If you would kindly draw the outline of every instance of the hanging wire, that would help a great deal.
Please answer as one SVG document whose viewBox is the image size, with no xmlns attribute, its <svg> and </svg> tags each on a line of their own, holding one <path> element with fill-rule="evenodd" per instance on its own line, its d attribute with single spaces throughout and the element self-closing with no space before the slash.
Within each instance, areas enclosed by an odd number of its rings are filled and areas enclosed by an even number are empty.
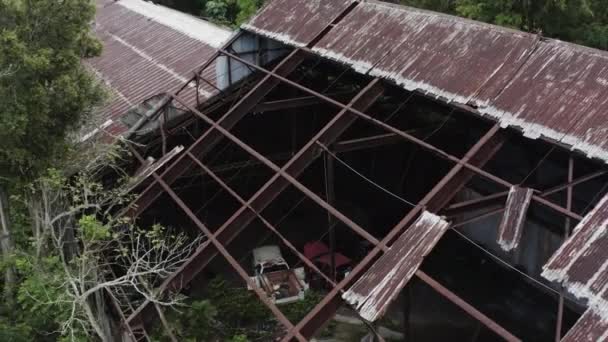
<svg viewBox="0 0 608 342">
<path fill-rule="evenodd" d="M 536 165 L 524 178 L 519 184 L 520 185 L 524 184 L 529 177 L 536 172 L 553 151 L 556 149 L 556 146 L 553 146 L 541 159 Z"/>
<path fill-rule="evenodd" d="M 387 189 L 378 184 L 361 173 L 352 167 L 333 153 L 324 145 L 317 141 L 316 143 L 332 157 L 336 160 L 341 164 L 360 177 L 365 180 L 372 185 L 382 191 L 388 194 L 394 198 L 404 203 L 410 205 L 408 206 L 416 207 L 417 205 L 411 202 L 406 200 Z"/>
<path fill-rule="evenodd" d="M 431 132 L 425 137 L 422 140 L 426 142 L 429 139 L 442 129 L 452 117 L 456 110 L 454 109 L 456 108 L 452 108 L 451 110 L 442 122 L 436 129 Z"/>
<path fill-rule="evenodd" d="M 559 291 L 556 290 L 534 278 L 522 271 L 518 269 L 494 254 L 477 243 L 468 237 L 463 233 L 456 229 L 450 229 L 454 232 L 459 236 L 482 251 L 486 254 L 505 266 L 514 271 L 515 271 L 521 275 L 546 289 L 554 293 L 560 295 Z"/>
<path fill-rule="evenodd" d="M 455 232 L 462 238 L 474 246 L 478 248 L 502 264 L 506 266 L 510 269 L 515 271 L 521 275 L 546 289 L 554 293 L 559 294 L 558 291 L 541 282 L 533 277 L 521 271 L 483 247 L 469 238 L 461 232 L 456 229 L 450 229 Z M 407 203 L 415 207 L 415 205 L 386 189 L 365 177 L 347 164 L 330 151 L 321 143 L 317 142 L 318 145 L 329 154 L 342 164 L 378 188 L 405 203 Z"/>
</svg>

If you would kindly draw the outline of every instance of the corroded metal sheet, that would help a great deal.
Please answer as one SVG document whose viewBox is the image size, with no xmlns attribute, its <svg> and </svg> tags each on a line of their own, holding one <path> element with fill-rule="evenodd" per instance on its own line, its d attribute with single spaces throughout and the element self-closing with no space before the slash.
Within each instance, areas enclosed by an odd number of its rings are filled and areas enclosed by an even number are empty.
<svg viewBox="0 0 608 342">
<path fill-rule="evenodd" d="M 557 251 L 543 268 L 542 276 L 549 280 L 561 282 L 568 291 L 578 298 L 587 300 L 589 308 L 565 337 L 562 341 L 608 341 L 608 194 L 584 218 L 574 229 L 574 233 Z"/>
<path fill-rule="evenodd" d="M 474 106 L 479 114 L 498 120 L 503 127 L 511 126 L 520 129 L 526 137 L 535 139 L 542 136 L 581 151 L 590 157 L 596 157 L 608 161 L 608 124 L 604 116 L 608 109 L 608 53 L 560 41 L 541 38 L 535 35 L 437 13 L 369 0 L 360 3 L 312 48 L 315 53 L 348 65 L 360 72 L 387 79 L 411 91 L 418 91 L 445 101 Z M 299 46 L 308 42 L 292 32 L 299 30 L 305 32 L 315 29 L 304 19 L 293 21 L 285 19 L 291 9 L 306 7 L 308 0 L 275 0 L 270 2 L 260 19 L 253 21 L 243 28 Z M 282 39 L 284 34 L 290 39 Z"/>
<path fill-rule="evenodd" d="M 503 250 L 510 251 L 516 248 L 519 244 L 522 234 L 528 208 L 530 204 L 533 193 L 532 189 L 513 186 L 509 192 L 504 212 L 498 231 L 498 243 Z"/>
<path fill-rule="evenodd" d="M 587 342 L 606 341 L 608 338 L 608 320 L 601 316 L 601 314 L 592 309 L 588 309 L 577 322 L 561 340 L 563 342 Z"/>
<path fill-rule="evenodd" d="M 128 128 L 121 124 L 119 117 L 133 106 L 154 95 L 174 90 L 186 82 L 192 75 L 193 69 L 209 58 L 215 51 L 220 42 L 229 38 L 230 31 L 185 14 L 141 0 L 122 0 L 118 1 L 96 0 L 97 11 L 94 29 L 96 35 L 103 42 L 103 50 L 101 56 L 84 61 L 111 91 L 110 98 L 106 105 L 99 109 L 95 120 L 98 124 L 112 120 L 113 124 L 105 129 L 112 134 L 120 134 Z M 196 96 L 194 88 L 190 87 L 181 95 L 194 103 Z M 208 85 L 198 94 L 202 100 L 215 90 Z M 204 75 L 214 83 L 215 78 L 214 66 Z"/>
<path fill-rule="evenodd" d="M 424 258 L 433 248 L 449 227 L 449 223 L 440 217 L 429 212 L 425 211 L 395 242 L 385 254 L 379 258 L 363 276 L 346 292 L 341 296 L 344 300 L 354 306 L 359 312 L 363 318 L 369 321 L 374 321 L 381 317 L 392 302 L 418 269 Z"/>
<path fill-rule="evenodd" d="M 557 251 L 543 268 L 542 276 L 549 280 L 562 282 L 569 291 L 577 297 L 589 299 L 595 298 L 608 284 L 608 196 L 605 196 L 584 218 L 574 229 L 574 233 Z"/>
<path fill-rule="evenodd" d="M 336 17 L 350 6 L 354 1 L 346 0 L 305 0 L 300 1 L 286 0 L 275 0 L 269 2 L 257 15 L 252 18 L 250 22 L 241 26 L 246 30 L 263 35 L 288 44 L 301 47 L 307 45 L 333 21 Z"/>
</svg>

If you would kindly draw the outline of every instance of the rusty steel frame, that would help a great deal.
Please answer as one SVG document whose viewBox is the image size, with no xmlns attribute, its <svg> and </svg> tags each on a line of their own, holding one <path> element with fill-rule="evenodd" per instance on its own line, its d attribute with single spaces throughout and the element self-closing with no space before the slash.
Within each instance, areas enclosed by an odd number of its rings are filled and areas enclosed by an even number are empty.
<svg viewBox="0 0 608 342">
<path fill-rule="evenodd" d="M 558 303 L 558 308 L 556 324 L 555 335 L 555 341 L 557 342 L 561 341 L 562 335 L 563 316 L 564 310 L 564 297 L 563 290 L 561 288 Z M 567 188 L 566 203 L 566 208 L 570 209 L 572 207 L 573 195 L 573 185 L 569 184 Z M 571 155 L 568 161 L 568 183 L 572 183 L 574 172 L 574 160 Z M 570 218 L 566 218 L 564 225 L 564 243 L 568 239 L 570 231 L 571 226 L 571 222 Z"/>
<path fill-rule="evenodd" d="M 229 253 L 224 245 L 220 243 L 210 229 L 203 224 L 189 207 L 161 177 L 154 171 L 152 175 L 165 191 L 172 199 L 201 231 L 208 240 L 202 244 L 203 248 L 210 245 L 209 241 L 214 247 L 220 253 L 237 273 L 256 294 L 261 301 L 266 305 L 277 319 L 285 328 L 289 329 L 293 328 L 293 325 L 274 303 L 272 303 L 263 291 L 253 283 L 247 273 L 233 256 Z M 132 152 L 141 164 L 145 163 L 144 158 L 129 144 Z M 303 342 L 307 341 L 299 332 L 296 336 L 297 340 Z M 153 303 L 154 308 L 158 310 L 157 304 Z M 186 155 L 191 155 L 191 152 Z"/>
<path fill-rule="evenodd" d="M 126 216 L 135 217 L 145 210 L 163 192 L 165 181 L 165 176 L 171 176 L 167 183 L 171 184 L 193 165 L 187 159 L 183 159 L 184 153 L 159 176 L 155 172 L 153 181 L 127 208 Z M 266 95 L 280 82 L 276 78 L 268 74 L 256 84 L 243 98 L 229 109 L 230 110 L 217 121 L 221 124 L 227 122 L 226 127 L 231 128 Z M 295 49 L 273 69 L 273 76 L 279 73 L 287 75 L 297 67 L 304 59 L 303 49 Z M 317 33 L 307 46 L 308 49 L 315 44 L 352 10 L 357 6 L 359 2 L 354 2 L 345 9 L 336 15 L 331 22 Z M 222 135 L 210 138 L 211 142 L 206 142 L 205 138 L 209 136 L 209 132 L 217 132 L 222 130 L 214 129 L 209 129 L 190 146 L 186 152 L 191 153 L 197 146 L 201 146 L 202 152 L 209 151 L 221 139 Z M 218 49 L 210 59 L 195 71 L 195 75 L 176 92 L 178 94 L 194 80 L 200 77 L 200 73 L 221 55 Z M 141 315 L 150 314 L 150 302 L 146 300 L 128 319 L 128 323 L 135 321 L 142 321 Z M 241 30 L 223 46 L 228 47 L 242 35 Z M 170 286 L 175 279 L 171 277 L 161 285 L 161 291 Z M 200 256 L 205 251 L 204 244 L 190 259 L 190 261 Z M 179 268 L 178 273 L 185 270 L 192 274 L 197 270 L 188 269 L 189 263 Z M 172 286 L 181 288 L 184 283 L 183 279 L 179 279 Z M 167 100 L 167 104 L 174 99 L 173 95 Z M 155 185 L 160 185 L 162 189 L 154 189 Z M 219 125 L 214 122 L 214 127 L 218 129 Z M 200 156 L 205 153 L 195 153 Z"/>
<path fill-rule="evenodd" d="M 340 21 L 360 3 L 356 0 L 335 16 L 329 24 L 318 32 L 304 48 L 296 48 L 277 64 L 273 70 L 260 81 L 227 112 L 218 122 L 230 129 L 258 104 L 260 100 L 279 84 L 280 80 L 276 76 L 283 77 L 291 73 L 304 59 L 310 49 Z M 131 217 L 136 217 L 148 207 L 162 192 L 155 180 L 133 201 L 124 215 Z M 194 76 L 180 87 L 174 94 L 178 95 L 192 82 L 201 77 L 200 73 L 208 67 L 235 41 L 242 36 L 244 31 L 240 31 L 235 35 L 211 56 L 203 65 L 195 69 Z M 209 130 L 188 148 L 188 152 L 201 152 L 194 155 L 203 155 L 211 149 L 221 139 L 221 135 L 213 135 L 209 136 L 210 132 L 218 132 L 215 130 Z M 185 162 L 175 167 L 182 160 L 188 161 L 180 157 L 176 162 L 166 169 L 161 176 L 168 184 L 172 184 L 182 174 L 189 170 L 192 164 Z M 252 68 L 252 64 L 241 59 L 241 63 Z M 168 99 L 160 108 L 165 107 L 172 99 Z"/>
<path fill-rule="evenodd" d="M 331 144 L 349 126 L 354 122 L 354 117 L 347 115 L 347 110 L 342 110 L 305 146 L 281 169 L 273 163 L 234 136 L 215 122 L 193 108 L 189 108 L 194 113 L 239 146 L 251 155 L 273 170 L 276 174 L 247 202 L 260 212 L 290 184 L 296 187 L 315 202 L 333 214 L 340 220 L 373 244 L 378 243 L 377 239 L 340 212 L 328 204 L 295 179 L 292 174 L 299 175 L 317 156 L 316 141 L 320 140 Z M 201 247 L 193 257 L 172 276 L 161 285 L 161 291 L 167 288 L 174 290 L 181 288 L 185 282 L 187 283 L 217 254 Z M 255 216 L 243 206 L 215 232 L 214 236 L 227 243 L 233 240 L 238 234 Z M 375 79 L 356 96 L 351 102 L 351 106 L 357 105 L 368 106 L 378 98 L 383 90 L 378 79 Z M 138 315 L 148 310 L 149 302 L 144 302 L 129 319 L 129 321 L 138 321 Z M 179 102 L 185 105 L 185 101 L 175 98 Z M 186 157 L 189 150 L 181 156 Z"/>
<path fill-rule="evenodd" d="M 473 211 L 489 208 L 498 205 L 499 200 L 506 198 L 508 191 L 504 191 L 478 198 L 477 198 L 456 203 L 451 205 L 444 209 L 443 213 L 447 216 L 454 216 Z M 553 194 L 568 190 L 576 186 L 608 174 L 608 171 L 604 170 L 600 170 L 571 180 L 566 183 L 552 187 L 542 191 L 539 195 L 541 197 L 547 197 Z"/>
<path fill-rule="evenodd" d="M 407 140 L 436 154 L 444 159 L 451 161 L 457 164 L 461 164 L 470 171 L 482 177 L 492 181 L 504 187 L 509 188 L 514 185 L 498 177 L 467 162 L 463 162 L 462 159 L 452 155 L 410 134 L 404 132 L 380 120 L 374 118 L 362 111 L 351 108 L 348 110 L 362 119 L 388 131 L 396 134 Z M 307 93 L 319 97 L 329 104 L 345 109 L 346 105 L 330 98 L 320 93 L 299 84 L 263 67 L 258 66 L 243 59 L 223 49 L 219 49 L 220 54 L 232 58 L 261 72 Z M 582 220 L 581 216 L 566 209 L 552 202 L 533 194 L 533 200 L 553 210 L 577 220 Z"/>
<path fill-rule="evenodd" d="M 208 167 L 206 166 L 192 154 L 188 152 L 188 157 L 192 159 L 198 166 L 216 182 L 235 199 L 243 206 L 245 206 L 257 216 L 263 224 L 265 226 L 280 239 L 283 244 L 298 257 L 298 259 L 320 276 L 329 284 L 333 287 L 336 287 L 335 275 L 331 278 L 324 273 L 309 259 L 298 250 L 284 235 L 280 233 L 277 227 L 272 224 L 267 220 L 246 201 L 233 189 Z M 375 329 L 373 332 L 380 341 L 383 341 L 382 337 L 378 335 Z M 366 321 L 362 318 L 358 317 L 364 322 Z"/>
<path fill-rule="evenodd" d="M 428 206 L 439 205 L 445 201 L 445 197 L 440 196 L 444 193 L 455 195 L 457 191 L 465 185 L 469 178 L 461 176 L 466 173 L 463 163 L 459 163 L 422 199 L 420 203 L 409 212 L 389 233 L 380 243 L 376 245 L 368 255 L 352 270 L 350 274 L 325 296 L 321 302 L 299 323 L 285 337 L 282 341 L 291 341 L 300 332 L 309 339 L 321 325 L 335 313 L 342 301 L 339 294 L 356 279 L 366 271 L 380 253 L 387 250 L 387 245 L 394 240 L 411 221 L 424 209 Z M 424 273 L 419 270 L 415 275 L 420 279 L 446 297 L 500 336 L 509 341 L 520 341 L 515 336 L 511 334 L 494 321 L 469 305 L 463 300 Z M 498 133 L 500 127 L 496 123 L 478 143 L 473 146 L 463 158 L 464 161 L 476 160 L 480 163 L 485 163 L 495 154 L 505 141 L 505 137 Z M 453 182 L 452 179 L 458 179 L 459 183 Z"/>
<path fill-rule="evenodd" d="M 243 143 L 220 126 L 218 124 L 207 118 L 199 112 L 192 108 L 187 108 L 194 111 L 193 112 L 213 126 L 210 130 L 216 129 L 220 131 L 220 133 L 227 137 L 255 156 L 256 157 L 262 157 L 261 161 L 265 161 L 265 158 L 262 156 L 256 155 L 256 152 Z M 479 149 L 498 131 L 499 127 L 495 125 L 490 131 L 486 139 L 482 139 L 478 144 L 479 148 L 477 150 L 473 149 L 468 153 L 472 155 L 468 158 L 463 158 L 463 160 L 455 166 L 453 174 L 454 175 L 458 174 L 460 177 L 459 171 L 464 169 L 466 167 L 466 163 L 470 160 L 474 153 Z M 492 328 L 498 325 L 482 314 L 478 312 L 474 311 L 475 312 L 469 312 L 481 321 L 487 326 Z M 289 339 L 294 338 L 299 338 L 301 329 L 294 328 L 290 330 L 288 337 Z M 379 247 L 385 251 L 387 247 L 380 242 L 369 236 L 368 241 L 372 242 L 377 248 Z M 503 336 L 507 336 L 506 339 L 512 340 L 512 336 L 506 335 L 502 329 L 493 329 Z M 461 182 L 463 186 L 472 175 L 468 171 L 465 176 Z M 352 106 L 347 106 L 341 111 L 342 115 L 343 115 L 352 110 Z M 160 182 L 162 179 L 158 175 L 154 174 L 158 181 L 166 190 L 164 182 Z M 186 105 L 184 101 L 173 95 L 172 94 L 172 98 L 183 104 L 181 105 Z M 276 176 L 282 176 L 287 178 L 285 173 L 279 172 L 282 170 L 278 168 Z M 451 181 L 453 177 L 450 177 L 440 186 L 443 187 Z M 316 143 L 322 139 L 317 138 L 313 139 L 309 142 L 311 144 Z M 494 154 L 498 148 L 495 145 L 492 150 Z M 303 191 L 308 190 L 304 187 L 299 190 Z M 448 289 L 443 288 L 439 288 L 444 292 Z M 351 228 L 356 227 L 356 225 L 351 225 L 350 224 Z M 342 217 L 347 220 L 346 222 L 350 221 L 346 217 Z M 183 279 L 179 279 L 180 283 L 183 282 Z M 269 163 L 267 165 L 271 167 L 272 163 Z M 294 179 L 288 179 L 288 181 L 292 180 L 298 182 Z M 219 230 L 215 233 L 219 235 Z M 361 233 L 366 233 L 363 229 Z M 138 309 L 138 313 L 143 311 Z M 378 82 L 378 80 L 374 80 L 373 82 Z M 196 255 L 200 254 L 198 250 Z M 321 200 L 321 203 L 326 203 Z M 339 219 L 343 218 L 338 216 Z M 210 256 L 213 257 L 214 253 Z M 455 190 L 453 193 L 455 196 Z M 417 208 L 421 208 L 419 205 Z M 500 144 L 496 145 L 499 147 Z M 399 227 L 400 229 L 404 227 Z M 203 245 L 203 250 L 205 249 Z M 458 301 L 455 302 L 458 304 Z M 214 239 L 216 238 L 214 235 Z"/>
<path fill-rule="evenodd" d="M 257 105 L 253 108 L 252 112 L 267 112 L 283 110 L 287 109 L 298 108 L 317 105 L 323 103 L 322 99 L 312 96 L 308 96 L 306 97 L 302 97 L 287 99 L 264 102 Z M 230 60 L 230 58 L 227 59 Z"/>
<path fill-rule="evenodd" d="M 214 127 L 210 128 L 220 130 L 220 133 L 237 144 L 242 148 L 274 170 L 276 172 L 275 179 L 283 179 L 278 177 L 279 175 L 288 180 L 285 184 L 291 183 L 297 187 L 306 194 L 310 196 L 309 190 L 294 179 L 281 169 L 280 169 L 241 141 L 226 130 L 221 127 L 221 126 L 193 108 L 187 108 L 190 110 L 202 119 Z M 346 117 L 351 124 L 356 117 L 348 116 L 347 113 L 349 108 L 355 105 L 355 104 L 358 99 L 357 97 L 351 101 L 350 106 L 344 109 L 323 129 L 318 133 L 316 137 L 310 140 L 309 144 L 302 149 L 294 158 L 292 162 L 296 161 L 308 150 L 311 157 L 315 158 L 315 151 L 314 146 L 318 141 L 322 141 L 325 143 L 332 142 L 323 137 L 324 133 L 333 127 L 340 117 Z M 352 229 L 357 232 L 377 247 L 380 246 L 384 251 L 388 248 L 370 235 L 366 231 L 359 227 L 325 202 L 319 198 L 318 200 L 318 204 L 322 205 L 339 219 L 340 219 Z M 156 174 L 154 174 L 156 179 L 176 202 L 183 204 L 179 199 L 175 197 L 168 185 Z M 362 90 L 358 96 L 366 94 L 366 92 L 378 85 L 380 80 L 374 79 L 366 88 Z M 222 228 L 214 233 L 213 238 L 214 244 L 217 248 L 217 243 L 223 243 L 218 240 L 220 236 Z M 480 317 L 481 320 L 488 320 L 488 318 L 476 311 L 467 310 L 467 311 Z M 499 127 L 497 125 L 491 129 L 487 140 L 498 131 Z M 300 332 L 290 332 L 290 338 L 298 338 L 299 340 Z M 176 100 L 186 107 L 188 105 L 178 97 L 171 95 Z M 373 96 L 373 101 L 367 105 L 370 105 L 380 95 L 381 91 L 377 90 L 377 94 Z M 486 325 L 493 327 L 497 327 L 496 323 L 490 320 Z M 450 293 L 447 289 L 440 287 L 440 293 Z M 338 137 L 341 132 L 334 132 L 334 141 Z M 283 167 L 285 170 L 289 170 L 289 163 Z M 492 150 L 494 154 L 498 147 L 493 146 Z M 500 334 L 505 332 L 501 329 L 496 329 Z M 187 155 L 192 159 L 192 153 L 186 152 Z M 214 257 L 216 253 L 211 253 L 210 258 Z M 191 211 L 187 210 L 186 213 L 190 216 Z M 130 321 L 136 320 L 132 316 L 129 320 Z M 458 300 L 454 303 L 459 303 L 463 300 Z M 221 253 L 221 249 L 220 253 L 229 258 L 225 253 Z M 139 308 L 136 312 L 143 312 Z M 252 208 L 250 203 L 247 207 Z M 238 234 L 235 231 L 234 237 Z M 341 130 L 345 130 L 348 125 Z M 462 167 L 462 165 L 460 164 L 456 166 Z M 269 204 L 272 199 L 269 199 L 268 202 Z M 243 227 L 245 225 L 239 225 L 239 227 Z M 183 282 L 183 278 L 178 281 Z M 283 322 L 285 326 L 288 322 Z M 486 140 L 482 141 L 485 145 Z M 466 183 L 465 179 L 462 183 Z M 201 248 L 204 250 L 205 246 Z M 476 149 L 471 152 L 477 151 Z M 462 308 L 466 310 L 468 308 Z"/>
<path fill-rule="evenodd" d="M 260 212 L 289 185 L 294 186 L 361 236 L 373 244 L 374 248 L 355 268 L 347 277 L 335 286 L 325 298 L 297 325 L 293 326 L 259 288 L 256 293 L 289 331 L 284 340 L 289 341 L 294 338 L 301 341 L 311 336 L 337 308 L 341 300 L 339 295 L 354 279 L 365 271 L 379 254 L 387 250 L 392 242 L 423 209 L 437 211 L 444 207 L 475 174 L 507 187 L 512 184 L 480 168 L 496 153 L 504 141 L 497 125 L 493 126 L 464 157 L 458 158 L 422 140 L 372 117 L 364 112 L 367 108 L 355 109 L 356 101 L 361 99 L 364 105 L 371 105 L 380 95 L 381 91 L 367 99 L 359 98 L 372 88 L 380 86 L 380 81 L 376 78 L 348 104 L 341 103 L 286 78 L 304 59 L 308 52 L 307 48 L 296 48 L 272 70 L 257 66 L 225 50 L 240 35 L 236 35 L 206 63 L 196 72 L 194 77 L 168 98 L 167 104 L 174 99 L 212 126 L 161 174 L 153 173 L 154 180 L 138 197 L 128 215 L 138 216 L 163 192 L 168 194 L 210 240 L 202 245 L 187 263 L 201 257 L 211 260 L 219 252 L 246 282 L 250 282 L 248 275 L 224 247 L 236 236 L 239 230 L 243 228 L 256 217 L 260 218 L 270 230 L 278 234 L 278 230 L 260 216 Z M 296 178 L 319 154 L 314 145 L 319 141 L 329 146 L 358 117 L 389 132 L 376 140 L 360 141 L 361 146 L 372 146 L 382 140 L 382 144 L 404 139 L 414 143 L 455 164 L 445 177 L 380 241 L 301 184 Z M 247 202 L 240 198 L 241 208 L 214 233 L 207 228 L 171 188 L 171 184 L 182 174 L 195 165 L 204 166 L 199 160 L 223 138 L 228 138 L 275 172 L 274 176 Z M 260 100 L 281 82 L 291 85 L 311 95 L 318 101 L 339 107 L 341 111 L 284 166 L 280 168 L 233 135 L 229 131 L 238 121 L 259 104 Z M 266 75 L 255 86 L 217 121 L 213 121 L 187 104 L 177 95 L 193 81 L 199 81 L 200 73 L 222 54 Z M 507 340 L 514 341 L 518 339 L 492 320 L 421 271 L 416 271 L 417 277 L 463 309 L 493 331 Z M 188 280 L 178 275 L 183 272 L 189 272 L 190 278 L 204 267 L 206 264 L 193 266 L 185 265 L 161 286 L 161 290 L 181 288 Z M 536 195 L 533 200 L 570 218 L 580 220 L 580 215 Z M 311 47 L 358 3 L 354 3 L 341 13 L 306 46 Z M 127 321 L 136 322 L 146 307 L 144 303 Z M 215 246 L 215 251 L 211 251 L 210 245 Z M 213 179 L 212 172 L 205 170 Z M 290 242 L 280 235 L 281 240 Z M 298 257 L 304 257 L 298 252 Z"/>
<path fill-rule="evenodd" d="M 218 120 L 218 124 L 227 129 L 231 129 L 266 95 L 280 83 L 270 76 L 266 76 L 232 107 Z M 163 191 L 157 181 L 154 181 L 145 189 L 141 192 L 136 200 L 129 206 L 129 210 L 127 216 L 133 217 L 137 216 L 147 208 Z M 188 151 L 198 156 L 203 156 L 207 153 L 222 139 L 222 135 L 218 130 L 208 129 L 205 133 L 194 142 L 188 149 Z M 192 167 L 192 163 L 183 154 L 161 174 L 161 178 L 168 184 L 172 184 L 177 179 Z M 300 49 L 295 49 L 276 66 L 273 71 L 283 74 L 291 73 L 305 58 L 305 54 Z M 177 94 L 170 94 L 168 101 L 173 100 Z"/>
</svg>

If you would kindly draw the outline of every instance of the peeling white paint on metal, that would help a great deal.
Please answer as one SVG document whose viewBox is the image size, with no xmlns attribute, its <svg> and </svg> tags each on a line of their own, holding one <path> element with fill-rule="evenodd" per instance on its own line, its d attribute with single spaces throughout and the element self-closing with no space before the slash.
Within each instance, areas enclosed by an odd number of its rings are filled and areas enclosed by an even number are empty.
<svg viewBox="0 0 608 342">
<path fill-rule="evenodd" d="M 567 290 L 577 298 L 588 300 L 589 306 L 593 308 L 605 319 L 608 320 L 608 301 L 604 299 L 608 286 L 608 282 L 605 284 L 596 284 L 608 268 L 608 260 L 605 260 L 597 270 L 593 270 L 593 275 L 583 283 L 583 282 L 570 279 L 569 275 L 575 263 L 589 252 L 594 243 L 608 234 L 608 218 L 602 218 L 600 225 L 589 226 L 591 220 L 596 218 L 600 209 L 604 208 L 608 203 L 608 196 L 604 196 L 594 209 L 590 211 L 574 229 L 574 233 L 554 254 L 543 268 L 542 276 L 550 281 L 558 281 L 563 283 Z M 567 264 L 562 267 L 557 268 L 553 267 L 553 263 L 559 265 L 559 260 L 567 259 Z M 597 285 L 603 286 L 598 292 Z M 572 250 L 572 244 L 577 247 Z"/>
<path fill-rule="evenodd" d="M 100 132 L 108 127 L 113 123 L 113 119 L 109 119 L 97 128 L 94 129 L 90 132 L 86 134 L 79 139 L 79 142 L 84 142 L 88 140 Z"/>
<path fill-rule="evenodd" d="M 294 39 L 290 35 L 282 33 L 274 32 L 256 27 L 249 24 L 244 24 L 240 26 L 243 29 L 281 42 L 290 45 L 297 47 L 303 47 L 307 45 Z"/>
<path fill-rule="evenodd" d="M 142 0 L 121 0 L 116 3 L 126 8 L 149 18 L 159 23 L 174 29 L 192 38 L 217 48 L 223 45 L 232 35 L 231 31 L 206 21 L 173 9 Z"/>
<path fill-rule="evenodd" d="M 608 97 L 608 91 L 592 90 L 589 95 L 575 100 L 576 90 L 571 90 L 569 95 L 576 103 L 565 103 L 551 112 L 544 112 L 543 101 L 547 94 L 556 95 L 555 88 L 567 81 L 582 89 L 586 82 L 596 82 L 597 87 L 607 86 L 608 55 L 604 52 L 556 40 L 543 41 L 531 34 L 437 13 L 373 1 L 363 1 L 335 29 L 344 31 L 329 38 L 332 31 L 312 51 L 324 57 L 347 65 L 356 71 L 389 80 L 410 91 L 418 91 L 445 102 L 475 106 L 478 113 L 496 119 L 503 128 L 511 127 L 519 128 L 525 137 L 532 139 L 545 138 L 570 147 L 574 151 L 578 151 L 590 158 L 597 158 L 608 162 L 608 150 L 602 142 L 604 135 L 595 129 L 585 134 L 581 134 L 568 127 L 564 113 L 577 105 L 578 114 L 589 110 L 580 104 L 591 106 L 601 100 L 603 91 Z M 483 35 L 486 43 L 506 39 L 513 42 L 513 50 L 506 50 L 516 55 L 510 55 L 490 70 L 484 70 L 485 75 L 478 90 L 469 89 L 465 92 L 451 91 L 442 88 L 435 79 L 424 79 L 425 75 L 417 72 L 411 63 L 420 63 L 422 68 L 427 67 L 421 59 L 429 44 L 449 44 L 450 39 L 459 39 L 463 42 L 449 52 L 433 51 L 435 55 L 445 55 L 451 58 L 466 56 L 477 43 L 475 34 Z M 496 102 L 512 101 L 515 106 L 520 96 L 512 88 L 515 83 L 519 84 L 536 78 L 545 93 L 530 94 L 529 105 L 523 100 L 517 109 L 503 107 Z M 388 49 L 386 41 L 397 51 L 402 50 L 413 55 L 400 65 L 374 66 L 390 60 L 391 55 L 381 57 L 373 50 L 373 40 L 377 38 L 379 47 Z M 283 34 L 280 27 L 273 31 L 258 28 L 253 25 L 243 25 L 247 30 L 297 46 L 304 45 L 294 38 Z M 409 48 L 408 37 L 414 38 L 425 29 L 439 29 L 438 42 L 420 42 L 419 46 Z M 385 40 L 372 30 L 383 26 L 372 24 L 389 20 L 398 34 Z M 448 77 L 458 65 L 429 71 L 434 78 Z M 498 75 L 508 61 L 512 66 L 524 62 L 513 75 Z M 564 77 L 560 77 L 553 71 L 561 65 L 579 65 L 583 61 L 589 61 L 582 69 L 561 68 Z M 536 124 L 534 114 L 538 115 L 540 121 L 550 122 L 554 117 L 562 121 L 554 124 Z M 482 89 L 489 86 L 500 91 L 496 94 L 484 94 Z M 589 75 L 591 68 L 604 70 L 600 76 Z M 509 89 L 512 100 L 501 98 L 505 89 Z M 367 21 L 355 22 L 358 16 L 364 16 Z M 491 84 L 497 76 L 502 84 Z M 367 36 L 363 41 L 357 39 L 358 35 Z M 533 62 L 539 65 L 530 69 Z"/>
<path fill-rule="evenodd" d="M 341 296 L 345 301 L 353 305 L 362 317 L 370 322 L 378 319 L 396 297 L 417 270 L 424 257 L 436 244 L 450 224 L 440 217 L 429 212 L 425 211 L 419 218 L 389 250 L 346 292 Z M 378 268 L 390 266 L 390 271 L 380 274 Z M 382 257 L 390 257 L 394 264 L 386 266 L 387 261 Z M 406 235 L 409 230 L 414 235 Z M 416 241 L 412 241 L 413 236 L 416 236 Z M 393 260 L 392 257 L 398 257 L 398 260 Z M 367 292 L 362 295 L 361 290 Z M 420 228 L 425 230 L 420 232 Z M 394 254 L 404 252 L 399 255 Z"/>
<path fill-rule="evenodd" d="M 525 222 L 525 218 L 533 193 L 533 189 L 520 189 L 526 192 L 524 200 L 523 198 L 523 203 L 515 203 L 518 188 L 516 186 L 512 186 L 509 191 L 503 218 L 502 219 L 500 227 L 498 243 L 503 250 L 508 252 L 514 249 L 519 245 L 520 239 Z M 506 224 L 508 224 L 510 220 L 510 216 L 514 210 L 518 210 L 517 216 L 513 222 L 515 226 L 515 230 L 513 234 L 513 238 L 504 240 L 505 235 Z M 521 206 L 517 205 L 521 204 Z"/>
<path fill-rule="evenodd" d="M 520 129 L 524 137 L 531 139 L 538 139 L 544 137 L 561 143 L 569 147 L 573 151 L 578 151 L 590 158 L 598 158 L 608 163 L 608 151 L 600 146 L 584 141 L 580 137 L 561 132 L 546 126 L 534 123 L 524 119 L 520 118 L 515 114 L 498 109 L 492 106 L 487 107 L 481 107 L 477 109 L 480 114 L 488 116 L 498 121 L 502 128 L 514 127 Z"/>
</svg>

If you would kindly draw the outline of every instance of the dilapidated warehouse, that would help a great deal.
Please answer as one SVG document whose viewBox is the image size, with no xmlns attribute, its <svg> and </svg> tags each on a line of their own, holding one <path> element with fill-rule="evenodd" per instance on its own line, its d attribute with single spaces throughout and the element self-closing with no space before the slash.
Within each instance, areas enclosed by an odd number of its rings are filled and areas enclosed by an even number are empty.
<svg viewBox="0 0 608 342">
<path fill-rule="evenodd" d="M 194 49 L 178 66 L 195 72 L 167 78 L 163 92 L 126 115 L 126 129 L 140 144 L 132 148 L 140 163 L 138 197 L 125 213 L 143 225 L 158 222 L 180 226 L 191 235 L 204 234 L 205 241 L 191 258 L 157 288 L 160 293 L 179 292 L 195 295 L 213 274 L 229 273 L 244 286 L 250 286 L 283 326 L 282 341 L 313 339 L 343 307 L 356 313 L 376 336 L 377 321 L 398 311 L 404 341 L 464 340 L 479 341 L 608 341 L 607 175 L 608 147 L 608 53 L 531 34 L 449 16 L 375 1 L 271 0 L 247 24 L 211 54 Z M 321 278 L 327 286 L 323 299 L 299 322 L 290 322 L 274 299 L 251 279 L 251 251 L 266 245 L 278 245 L 286 260 Z M 163 309 L 148 300 L 124 315 L 124 332 L 140 341 Z M 316 241 L 328 247 L 327 270 L 311 259 L 305 247 Z M 115 34 L 116 48 L 132 46 L 141 37 Z M 109 10 L 127 11 L 126 7 L 99 0 Z M 165 57 L 168 63 L 182 55 L 178 46 Z M 134 49 L 144 60 L 154 46 Z M 336 267 L 348 258 L 350 266 L 347 272 L 338 272 Z M 169 33 L 157 44 L 174 39 Z"/>
</svg>

